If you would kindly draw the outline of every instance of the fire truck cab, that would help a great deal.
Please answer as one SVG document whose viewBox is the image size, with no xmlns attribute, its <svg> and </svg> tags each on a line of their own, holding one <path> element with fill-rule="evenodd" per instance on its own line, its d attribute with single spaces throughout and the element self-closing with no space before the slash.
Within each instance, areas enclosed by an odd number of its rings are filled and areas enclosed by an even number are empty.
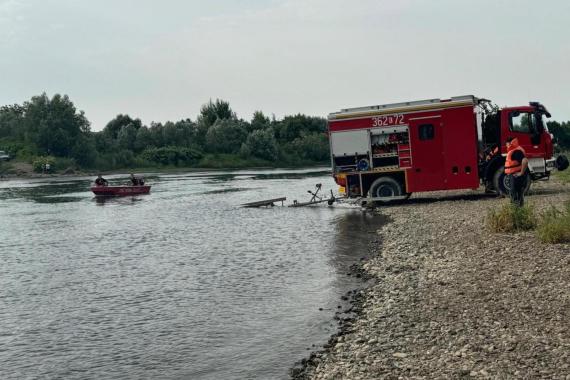
<svg viewBox="0 0 570 380">
<path fill-rule="evenodd" d="M 334 178 L 348 197 L 360 197 L 375 201 L 404 198 L 415 192 L 460 189 L 477 189 L 482 183 L 488 191 L 507 192 L 509 185 L 503 173 L 506 153 L 505 142 L 508 137 L 517 137 L 521 146 L 525 149 L 529 164 L 528 187 L 532 180 L 548 178 L 552 169 L 565 170 L 569 162 L 565 157 L 553 158 L 553 136 L 548 132 L 543 117 L 551 117 L 545 107 L 539 103 L 533 102 L 526 106 L 499 109 L 488 100 L 469 95 L 442 99 L 435 99 L 344 109 L 328 116 L 331 157 Z"/>
</svg>

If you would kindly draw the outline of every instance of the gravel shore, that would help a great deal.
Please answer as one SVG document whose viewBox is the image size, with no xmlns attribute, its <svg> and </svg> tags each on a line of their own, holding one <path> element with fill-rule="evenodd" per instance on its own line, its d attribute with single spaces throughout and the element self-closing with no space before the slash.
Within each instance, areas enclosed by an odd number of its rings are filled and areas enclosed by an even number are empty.
<svg viewBox="0 0 570 380">
<path fill-rule="evenodd" d="M 514 234 L 492 234 L 485 229 L 484 220 L 490 208 L 497 208 L 505 200 L 471 191 L 448 193 L 428 193 L 413 197 L 407 203 L 382 208 L 378 211 L 392 219 L 379 233 L 383 242 L 377 253 L 361 265 L 364 276 L 372 279 L 374 285 L 353 293 L 352 308 L 338 318 L 341 324 L 340 332 L 333 336 L 322 351 L 316 352 L 303 361 L 303 367 L 292 371 L 293 379 L 379 379 L 489 378 L 570 379 L 570 244 L 549 245 L 539 242 L 533 232 Z M 569 186 L 553 180 L 533 185 L 533 194 L 526 199 L 539 212 L 549 206 L 570 198 Z"/>
</svg>

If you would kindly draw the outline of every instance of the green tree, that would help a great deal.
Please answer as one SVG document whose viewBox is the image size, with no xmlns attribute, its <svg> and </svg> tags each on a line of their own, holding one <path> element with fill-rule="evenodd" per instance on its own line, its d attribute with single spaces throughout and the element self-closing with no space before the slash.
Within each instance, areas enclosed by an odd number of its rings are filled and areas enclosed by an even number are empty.
<svg viewBox="0 0 570 380">
<path fill-rule="evenodd" d="M 330 149 L 327 135 L 323 133 L 304 133 L 301 137 L 297 138 L 286 145 L 285 149 L 288 153 L 301 158 L 312 161 L 323 162 L 329 159 Z"/>
<path fill-rule="evenodd" d="M 253 117 L 250 124 L 251 126 L 251 131 L 267 129 L 270 125 L 271 122 L 269 118 L 264 115 L 262 111 L 255 111 L 253 115 Z"/>
<path fill-rule="evenodd" d="M 548 129 L 554 136 L 554 138 L 560 150 L 570 150 L 570 122 L 564 122 L 560 123 L 556 121 L 548 121 L 547 124 Z"/>
<path fill-rule="evenodd" d="M 152 143 L 155 147 L 161 147 L 165 145 L 164 141 L 163 130 L 163 126 L 161 123 L 157 122 L 151 122 L 151 125 L 149 129 L 150 135 L 151 135 Z"/>
<path fill-rule="evenodd" d="M 93 135 L 96 150 L 101 153 L 106 152 L 112 152 L 118 150 L 118 144 L 116 140 L 112 138 L 109 134 L 102 132 L 94 132 Z"/>
<path fill-rule="evenodd" d="M 76 108 L 67 95 L 62 96 L 58 94 L 54 95 L 50 100 L 45 93 L 41 95 L 33 97 L 30 101 L 24 103 L 24 112 L 23 123 L 25 131 L 25 139 L 36 144 L 38 148 L 41 152 L 61 156 L 69 156 L 74 145 L 79 135 L 85 134 L 89 134 L 89 123 L 82 110 L 77 112 Z"/>
<path fill-rule="evenodd" d="M 228 102 L 217 98 L 215 102 L 210 101 L 202 106 L 200 112 L 199 119 L 203 121 L 207 126 L 211 126 L 219 119 L 236 119 L 236 115 L 231 108 Z"/>
<path fill-rule="evenodd" d="M 164 165 L 169 165 L 192 164 L 198 161 L 202 156 L 201 152 L 191 148 L 171 146 L 156 148 L 147 148 L 142 154 L 142 156 L 145 160 Z"/>
<path fill-rule="evenodd" d="M 80 135 L 72 148 L 71 155 L 80 166 L 85 167 L 93 167 L 96 161 L 98 155 L 94 139 L 94 137 L 87 135 Z"/>
<path fill-rule="evenodd" d="M 6 106 L 0 107 L 0 138 L 24 139 L 23 118 L 24 112 L 24 108 L 17 104 Z"/>
<path fill-rule="evenodd" d="M 121 128 L 117 136 L 117 141 L 120 148 L 129 150 L 134 151 L 135 149 L 135 143 L 137 135 L 137 129 L 134 124 L 129 124 Z"/>
<path fill-rule="evenodd" d="M 218 120 L 236 120 L 236 115 L 231 108 L 228 102 L 218 99 L 214 102 L 210 101 L 202 106 L 199 114 L 195 128 L 195 140 L 197 145 L 202 146 L 206 146 L 206 135 L 211 126 Z"/>
<path fill-rule="evenodd" d="M 271 161 L 277 160 L 278 156 L 278 145 L 272 130 L 267 129 L 265 130 L 256 130 L 249 134 L 245 142 L 240 149 L 240 154 L 245 157 L 253 156 Z"/>
<path fill-rule="evenodd" d="M 196 134 L 196 124 L 189 119 L 185 119 L 179 121 L 175 123 L 176 135 L 176 140 L 178 145 L 183 146 L 193 146 L 197 145 L 195 140 Z"/>
<path fill-rule="evenodd" d="M 134 144 L 134 148 L 135 152 L 139 153 L 148 148 L 153 146 L 153 140 L 152 135 L 150 131 L 146 126 L 141 126 L 136 133 L 136 136 Z"/>
<path fill-rule="evenodd" d="M 276 128 L 276 136 L 278 140 L 282 142 L 291 141 L 299 137 L 304 133 L 322 133 L 327 131 L 327 124 L 325 119 L 317 117 L 312 117 L 300 114 L 292 116 L 287 116 L 280 122 L 276 123 L 275 130 Z"/>
<path fill-rule="evenodd" d="M 206 135 L 206 147 L 208 151 L 215 153 L 238 153 L 241 147 L 242 143 L 244 143 L 247 137 L 247 131 L 238 121 L 232 120 L 222 119 L 216 121 L 209 129 Z"/>
<path fill-rule="evenodd" d="M 137 130 L 142 127 L 142 123 L 140 119 L 132 119 L 129 115 L 125 114 L 118 114 L 115 118 L 108 122 L 106 126 L 104 127 L 103 132 L 107 134 L 113 138 L 113 139 L 117 139 L 120 131 L 124 126 L 131 125 Z"/>
</svg>

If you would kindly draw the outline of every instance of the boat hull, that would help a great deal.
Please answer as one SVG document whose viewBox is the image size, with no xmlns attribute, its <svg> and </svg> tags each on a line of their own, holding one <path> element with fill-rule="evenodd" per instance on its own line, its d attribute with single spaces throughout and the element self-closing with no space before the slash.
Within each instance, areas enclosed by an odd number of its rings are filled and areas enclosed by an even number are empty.
<svg viewBox="0 0 570 380">
<path fill-rule="evenodd" d="M 91 191 L 97 196 L 127 196 L 134 195 L 149 194 L 151 186 L 92 186 Z"/>
</svg>

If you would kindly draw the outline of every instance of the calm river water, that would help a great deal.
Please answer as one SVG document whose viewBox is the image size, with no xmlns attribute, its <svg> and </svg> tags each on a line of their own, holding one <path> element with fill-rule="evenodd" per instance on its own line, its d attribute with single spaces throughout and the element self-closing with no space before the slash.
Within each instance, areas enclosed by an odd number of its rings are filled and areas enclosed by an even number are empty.
<svg viewBox="0 0 570 380">
<path fill-rule="evenodd" d="M 147 182 L 153 186 L 151 195 L 97 201 L 89 191 L 90 177 L 0 181 L 0 379 L 279 379 L 288 377 L 288 369 L 308 354 L 307 347 L 324 343 L 337 327 L 331 320 L 343 294 L 357 285 L 346 274 L 350 265 L 368 253 L 369 244 L 381 222 L 379 217 L 346 207 L 335 207 L 242 209 L 240 203 L 285 196 L 288 202 L 308 200 L 307 190 L 320 182 L 327 191 L 336 187 L 326 170 L 269 170 L 261 171 L 204 172 L 146 175 Z M 108 177 L 112 182 L 123 183 L 127 175 Z"/>
</svg>

